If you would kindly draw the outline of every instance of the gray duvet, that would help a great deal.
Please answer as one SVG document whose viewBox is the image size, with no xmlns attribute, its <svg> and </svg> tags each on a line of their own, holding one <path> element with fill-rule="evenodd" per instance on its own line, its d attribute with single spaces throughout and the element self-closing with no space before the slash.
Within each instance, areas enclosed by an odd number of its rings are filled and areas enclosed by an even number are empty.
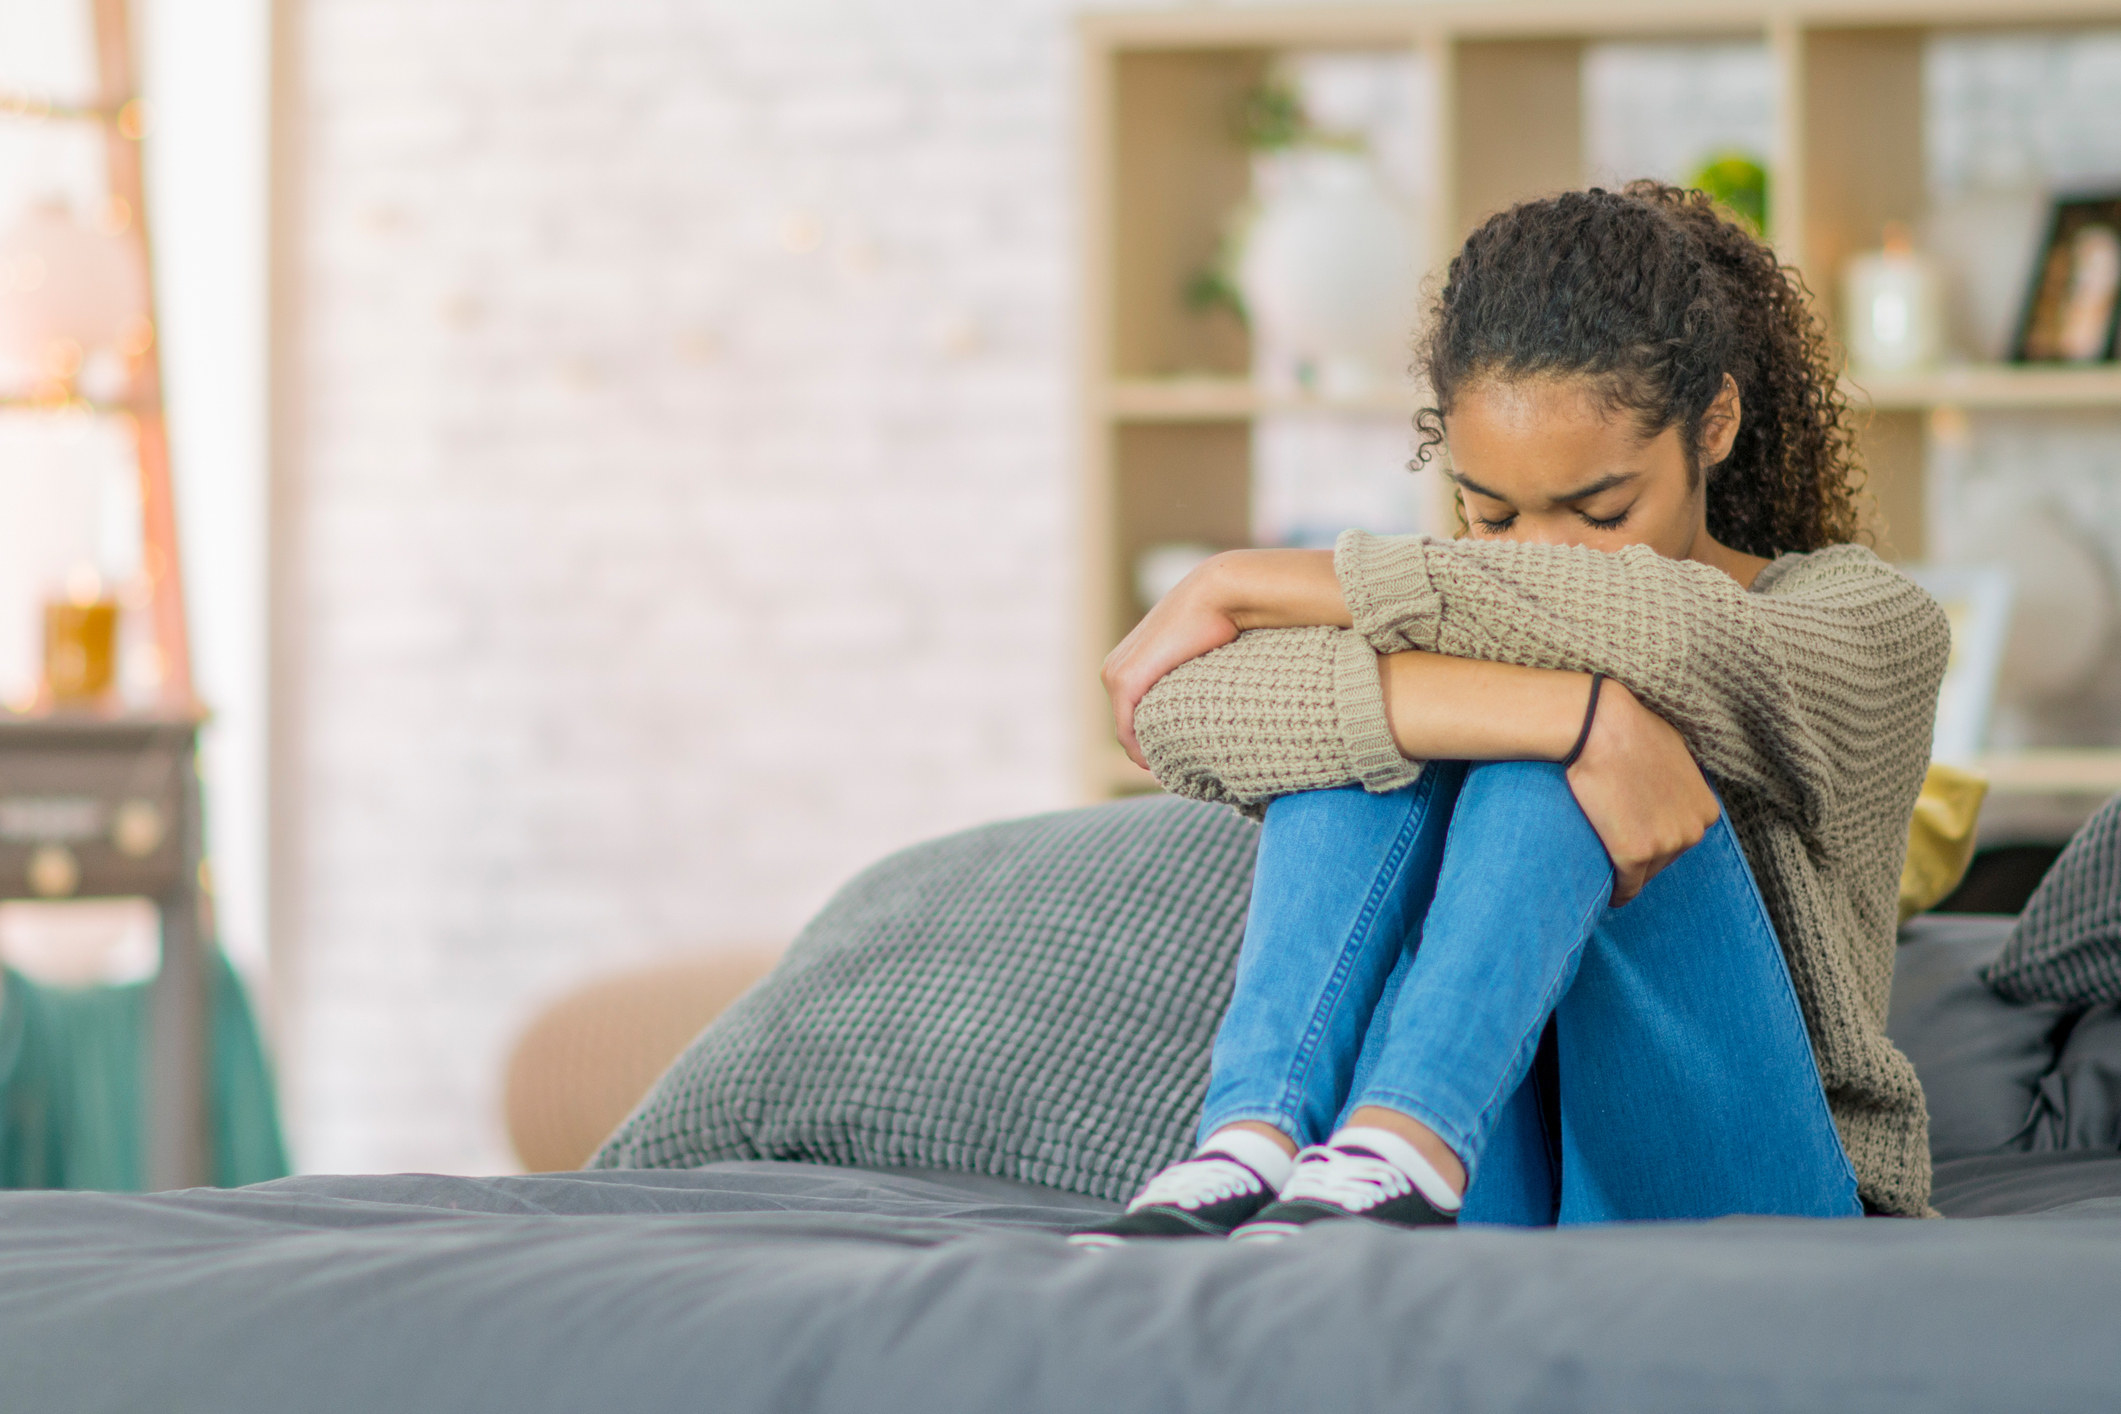
<svg viewBox="0 0 2121 1414">
<path fill-rule="evenodd" d="M 2121 1386 L 2121 1196 L 2121 1162 L 2121 1155 L 2033 1154 L 1967 1160 L 1940 1168 L 1938 1201 L 1952 1211 L 2039 1214 L 1952 1222 L 1751 1220 L 1604 1230 L 1399 1233 L 1350 1226 L 1263 1248 L 1192 1242 L 1082 1255 L 1054 1234 L 1104 1204 L 1000 1181 L 772 1164 L 486 1180 L 411 1176 L 316 1179 L 148 1197 L 50 1193 L 0 1195 L 0 1411 L 314 1412 L 835 1411 L 920 1414 L 1530 1410 L 2055 1411 L 2111 1407 Z"/>
</svg>

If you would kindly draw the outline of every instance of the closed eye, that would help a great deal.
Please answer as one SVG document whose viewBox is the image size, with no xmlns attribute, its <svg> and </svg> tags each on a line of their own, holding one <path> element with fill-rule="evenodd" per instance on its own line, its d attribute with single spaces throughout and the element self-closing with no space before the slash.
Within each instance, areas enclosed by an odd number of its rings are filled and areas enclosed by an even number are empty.
<svg viewBox="0 0 2121 1414">
<path fill-rule="evenodd" d="M 1599 518 L 1579 510 L 1578 515 L 1588 525 L 1599 530 L 1608 530 L 1617 528 L 1625 522 L 1632 509 L 1631 505 L 1609 518 Z"/>
</svg>

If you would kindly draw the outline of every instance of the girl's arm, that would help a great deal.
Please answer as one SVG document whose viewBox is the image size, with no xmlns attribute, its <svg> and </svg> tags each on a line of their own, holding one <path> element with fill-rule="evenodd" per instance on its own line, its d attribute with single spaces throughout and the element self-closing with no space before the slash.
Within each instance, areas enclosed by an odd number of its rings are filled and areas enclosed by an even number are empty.
<svg viewBox="0 0 2121 1414">
<path fill-rule="evenodd" d="M 1131 727 L 1127 705 L 1172 667 L 1249 629 L 1311 623 L 1354 626 L 1379 651 L 1418 648 L 1463 658 L 1566 670 L 1607 672 L 1681 732 L 1705 768 L 1728 786 L 1752 791 L 1801 827 L 1817 823 L 1839 782 L 1900 715 L 1929 711 L 1949 639 L 1941 613 L 1921 590 L 1856 546 L 1823 555 L 1795 571 L 1808 577 L 1804 593 L 1752 594 L 1712 566 L 1664 558 L 1643 546 L 1612 554 L 1578 547 L 1372 537 L 1350 532 L 1337 552 L 1249 551 L 1220 557 L 1155 612 L 1112 655 L 1106 674 L 1126 741 Z M 1802 668 L 1812 702 L 1801 700 L 1793 660 Z"/>
<path fill-rule="evenodd" d="M 1403 651 L 1380 658 L 1352 631 L 1314 627 L 1252 633 L 1182 666 L 1157 685 L 1140 706 L 1141 740 L 1159 780 L 1178 793 L 1257 809 L 1277 795 L 1361 783 L 1374 791 L 1412 782 L 1425 759 L 1562 761 L 1576 744 L 1589 704 L 1590 675 Z M 1720 809 L 1679 733 L 1640 705 L 1624 685 L 1608 680 L 1600 694 L 1591 732 L 1569 774 L 1570 786 L 1616 869 L 1613 903 L 1624 903 L 1657 871 L 1700 839 Z"/>
<path fill-rule="evenodd" d="M 1571 791 L 1605 847 L 1616 874 L 1612 904 L 1625 904 L 1656 873 L 1700 840 L 1720 814 L 1720 806 L 1679 732 L 1640 703 L 1623 683 L 1608 680 L 1591 703 L 1589 674 L 1471 660 L 1418 651 L 1399 651 L 1378 659 L 1383 707 L 1399 752 L 1418 760 L 1564 760 L 1574 748 L 1591 711 L 1590 729 L 1567 775 Z"/>
</svg>

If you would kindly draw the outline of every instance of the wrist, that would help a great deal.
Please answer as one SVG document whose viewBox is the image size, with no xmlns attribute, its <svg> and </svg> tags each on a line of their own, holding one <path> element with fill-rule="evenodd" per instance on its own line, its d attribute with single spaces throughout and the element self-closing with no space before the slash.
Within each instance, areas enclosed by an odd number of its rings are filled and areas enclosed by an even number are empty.
<svg viewBox="0 0 2121 1414">
<path fill-rule="evenodd" d="M 1616 752 L 1627 753 L 1636 749 L 1641 739 L 1641 718 L 1657 721 L 1624 684 L 1608 676 L 1603 684 L 1595 713 L 1591 718 L 1578 763 L 1609 760 Z"/>
<path fill-rule="evenodd" d="M 1241 561 L 1246 551 L 1222 551 L 1203 561 L 1190 578 L 1189 586 L 1195 604 L 1198 608 L 1220 614 L 1235 621 L 1244 597 L 1245 567 Z"/>
<path fill-rule="evenodd" d="M 1403 650 L 1378 656 L 1383 707 L 1396 745 L 1410 759 L 1562 761 L 1578 738 L 1585 720 L 1590 674 L 1474 660 L 1416 650 Z M 1619 685 L 1607 678 L 1601 696 L 1611 697 Z M 1602 704 L 1598 716 L 1602 723 L 1607 710 Z"/>
<path fill-rule="evenodd" d="M 1241 631 L 1264 628 L 1316 626 L 1352 626 L 1329 551 L 1286 549 L 1249 549 L 1225 552 L 1209 562 L 1214 607 Z"/>
</svg>

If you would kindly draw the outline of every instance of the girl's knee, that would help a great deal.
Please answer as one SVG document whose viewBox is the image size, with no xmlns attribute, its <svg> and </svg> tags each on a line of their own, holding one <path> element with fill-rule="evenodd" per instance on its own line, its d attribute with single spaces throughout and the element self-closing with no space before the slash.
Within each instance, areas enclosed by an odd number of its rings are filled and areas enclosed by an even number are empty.
<svg viewBox="0 0 2121 1414">
<path fill-rule="evenodd" d="M 1477 790 L 1485 794 L 1509 793 L 1540 797 L 1573 799 L 1565 770 L 1556 762 L 1518 760 L 1474 763 L 1468 770 L 1464 789 L 1469 795 Z"/>
<path fill-rule="evenodd" d="M 1300 822 L 1346 821 L 1397 821 L 1412 812 L 1425 812 L 1454 799 L 1465 763 L 1433 762 L 1425 765 L 1420 776 L 1412 783 L 1389 792 L 1373 793 L 1360 785 L 1301 792 L 1276 798 L 1269 804 L 1266 819 L 1269 824 L 1295 825 Z"/>
</svg>

